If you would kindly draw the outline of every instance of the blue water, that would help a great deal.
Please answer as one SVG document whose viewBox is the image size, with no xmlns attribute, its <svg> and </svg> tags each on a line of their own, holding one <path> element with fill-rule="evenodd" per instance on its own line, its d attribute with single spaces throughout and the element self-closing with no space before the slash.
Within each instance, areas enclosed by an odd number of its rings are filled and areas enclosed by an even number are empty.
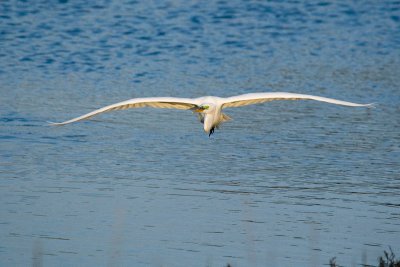
<svg viewBox="0 0 400 267">
<path fill-rule="evenodd" d="M 377 257 L 390 247 L 400 256 L 400 1 L 119 1 L 60 1 L 0 1 L 0 266 L 225 266 L 229 263 L 233 266 L 324 266 L 334 257 L 339 265 L 377 264 Z M 91 120 L 62 127 L 48 127 L 45 121 L 63 121 L 105 105 L 135 97 L 158 96 L 198 97 L 204 95 L 228 96 L 256 91 L 284 91 L 313 94 L 362 103 L 378 102 L 377 109 L 351 108 L 310 101 L 279 101 L 225 111 L 233 118 L 209 139 L 191 111 L 142 109 L 120 111 L 102 115 Z"/>
</svg>

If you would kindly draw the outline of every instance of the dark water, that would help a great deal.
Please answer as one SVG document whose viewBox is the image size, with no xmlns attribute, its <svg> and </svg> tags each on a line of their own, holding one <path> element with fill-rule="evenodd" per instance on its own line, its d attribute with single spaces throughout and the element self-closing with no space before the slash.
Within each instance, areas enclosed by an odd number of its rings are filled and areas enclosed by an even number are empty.
<svg viewBox="0 0 400 267">
<path fill-rule="evenodd" d="M 389 245 L 400 255 L 400 1 L 180 1 L 95 1 L 4 1 L 0 4 L 0 266 L 223 266 L 229 263 L 233 266 L 323 266 L 335 255 L 339 264 L 346 266 L 372 265 Z M 204 95 L 227 96 L 255 91 L 285 91 L 314 94 L 362 103 L 377 102 L 377 109 L 349 108 L 314 102 L 276 102 L 226 111 L 234 119 L 209 139 L 191 113 L 183 111 L 142 109 L 116 112 L 100 116 L 91 121 L 55 128 L 46 126 L 46 121 L 62 121 L 104 105 L 134 97 L 155 96 L 197 97 Z"/>
</svg>

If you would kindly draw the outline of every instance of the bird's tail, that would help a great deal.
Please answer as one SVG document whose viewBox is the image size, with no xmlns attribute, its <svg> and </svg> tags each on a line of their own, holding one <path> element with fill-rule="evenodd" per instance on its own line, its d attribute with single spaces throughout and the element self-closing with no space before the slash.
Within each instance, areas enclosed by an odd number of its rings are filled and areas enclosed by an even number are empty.
<svg viewBox="0 0 400 267">
<path fill-rule="evenodd" d="M 232 118 L 227 115 L 228 114 L 222 113 L 221 114 L 220 119 L 221 123 L 232 120 Z"/>
<path fill-rule="evenodd" d="M 223 113 L 222 112 L 219 118 L 218 124 L 215 126 L 218 130 L 219 128 L 219 127 L 222 123 L 232 120 L 232 118 L 227 115 Z"/>
</svg>

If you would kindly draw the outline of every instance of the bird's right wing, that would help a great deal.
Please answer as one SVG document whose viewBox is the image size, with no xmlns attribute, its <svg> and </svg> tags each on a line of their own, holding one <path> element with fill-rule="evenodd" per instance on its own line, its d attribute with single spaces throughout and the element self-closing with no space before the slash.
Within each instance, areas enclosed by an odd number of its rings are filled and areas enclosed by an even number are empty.
<svg viewBox="0 0 400 267">
<path fill-rule="evenodd" d="M 222 108 L 234 107 L 247 106 L 245 105 L 257 104 L 277 100 L 313 100 L 325 102 L 340 105 L 357 107 L 364 106 L 373 106 L 373 104 L 359 104 L 340 100 L 329 98 L 311 95 L 299 94 L 295 93 L 277 92 L 269 92 L 265 93 L 252 93 L 235 96 L 229 97 L 224 99 L 222 104 Z"/>
<path fill-rule="evenodd" d="M 109 105 L 78 117 L 63 122 L 57 123 L 49 123 L 52 125 L 63 125 L 83 120 L 88 119 L 101 113 L 110 111 L 127 109 L 132 108 L 152 107 L 155 108 L 180 109 L 187 110 L 192 109 L 196 107 L 201 103 L 196 99 L 185 98 L 165 97 L 150 97 L 148 98 L 136 98 Z"/>
</svg>

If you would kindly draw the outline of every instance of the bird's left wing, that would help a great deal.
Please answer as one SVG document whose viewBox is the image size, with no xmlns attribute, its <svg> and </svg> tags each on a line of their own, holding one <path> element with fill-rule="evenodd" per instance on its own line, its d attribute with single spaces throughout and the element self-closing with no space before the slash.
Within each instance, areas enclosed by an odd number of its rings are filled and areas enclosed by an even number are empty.
<svg viewBox="0 0 400 267">
<path fill-rule="evenodd" d="M 366 106 L 373 106 L 373 104 L 360 104 L 329 98 L 317 96 L 301 94 L 281 92 L 272 92 L 268 93 L 252 93 L 235 96 L 229 97 L 224 99 L 222 104 L 222 108 L 234 107 L 247 106 L 245 105 L 257 104 L 277 100 L 313 100 L 325 102 L 340 105 L 357 107 Z"/>
<path fill-rule="evenodd" d="M 198 106 L 199 102 L 197 99 L 184 98 L 166 97 L 151 97 L 147 98 L 136 98 L 109 105 L 78 117 L 63 122 L 57 123 L 49 123 L 52 125 L 63 125 L 83 120 L 88 119 L 98 114 L 110 111 L 127 109 L 130 108 L 137 108 L 148 107 L 159 108 L 178 109 L 187 110 L 192 109 Z"/>
</svg>

